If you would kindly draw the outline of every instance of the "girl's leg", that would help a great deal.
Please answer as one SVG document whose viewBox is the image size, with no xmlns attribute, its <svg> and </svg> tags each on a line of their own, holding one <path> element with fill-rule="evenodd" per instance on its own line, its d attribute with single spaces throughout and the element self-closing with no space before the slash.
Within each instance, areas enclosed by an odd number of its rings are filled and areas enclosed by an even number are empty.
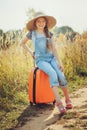
<svg viewBox="0 0 87 130">
<path fill-rule="evenodd" d="M 67 81 L 65 77 L 63 72 L 58 68 L 58 64 L 55 58 L 53 58 L 51 62 L 51 64 L 53 68 L 57 74 L 58 79 L 60 87 L 61 86 L 66 86 L 67 85 Z"/>
<path fill-rule="evenodd" d="M 72 109 L 72 105 L 69 95 L 67 87 L 62 87 L 62 91 L 63 91 L 65 97 L 66 107 L 68 109 Z"/>
<path fill-rule="evenodd" d="M 51 86 L 59 86 L 58 77 L 57 79 L 57 74 L 53 68 L 52 67 L 50 63 L 45 61 L 39 61 L 37 64 L 38 68 L 39 68 L 47 74 L 49 75 L 50 81 Z"/>
<path fill-rule="evenodd" d="M 66 111 L 62 104 L 61 99 L 60 101 L 60 97 L 58 91 L 58 84 L 59 86 L 57 75 L 55 71 L 50 64 L 50 63 L 43 61 L 39 61 L 37 64 L 38 67 L 42 70 L 49 75 L 50 79 L 50 83 L 52 87 L 53 92 L 55 96 L 56 102 L 56 106 L 60 109 L 58 110 L 62 113 L 65 113 Z"/>
<path fill-rule="evenodd" d="M 67 87 L 62 87 L 62 90 L 64 94 L 65 98 L 66 101 L 70 100 L 68 91 Z"/>
<path fill-rule="evenodd" d="M 52 59 L 51 63 L 54 69 L 57 73 L 59 81 L 59 82 L 62 87 L 61 87 L 65 97 L 66 107 L 69 109 L 73 108 L 72 107 L 71 101 L 70 100 L 68 91 L 66 86 L 67 84 L 66 78 L 65 77 L 63 73 L 59 68 L 58 70 L 58 65 L 54 57 L 53 60 Z"/>
<path fill-rule="evenodd" d="M 53 87 L 52 88 L 52 89 L 54 93 L 56 102 L 61 102 L 58 90 L 58 88 L 59 87 L 55 86 Z"/>
<path fill-rule="evenodd" d="M 66 110 L 61 101 L 59 95 L 58 91 L 58 87 L 54 86 L 53 88 L 52 86 L 52 89 L 54 93 L 56 101 L 55 105 L 57 106 L 61 114 L 67 113 L 66 112 Z"/>
</svg>

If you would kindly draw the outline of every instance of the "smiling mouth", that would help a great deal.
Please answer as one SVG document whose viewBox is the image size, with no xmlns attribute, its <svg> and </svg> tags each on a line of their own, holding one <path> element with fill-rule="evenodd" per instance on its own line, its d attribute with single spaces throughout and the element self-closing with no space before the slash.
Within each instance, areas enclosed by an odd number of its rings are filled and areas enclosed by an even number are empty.
<svg viewBox="0 0 87 130">
<path fill-rule="evenodd" d="M 44 27 L 43 24 L 42 26 L 38 26 L 40 27 Z"/>
</svg>

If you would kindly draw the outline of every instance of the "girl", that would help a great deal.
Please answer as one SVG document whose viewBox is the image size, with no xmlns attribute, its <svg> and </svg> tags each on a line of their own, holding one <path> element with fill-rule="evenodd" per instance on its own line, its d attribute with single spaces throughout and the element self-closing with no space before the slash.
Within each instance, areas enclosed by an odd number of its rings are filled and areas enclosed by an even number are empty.
<svg viewBox="0 0 87 130">
<path fill-rule="evenodd" d="M 40 12 L 37 12 L 32 20 L 29 21 L 26 26 L 29 31 L 26 35 L 26 37 L 22 40 L 21 44 L 31 55 L 35 60 L 37 67 L 39 68 L 49 75 L 50 79 L 50 83 L 55 96 L 56 102 L 55 104 L 58 108 L 61 114 L 62 114 L 66 113 L 66 109 L 71 109 L 72 107 L 72 105 L 69 96 L 68 91 L 66 85 L 67 87 L 67 82 L 64 75 L 62 71 L 63 71 L 63 67 L 56 50 L 54 42 L 53 43 L 52 33 L 50 33 L 48 29 L 52 28 L 56 23 L 56 19 L 54 17 L 50 16 L 44 15 Z M 66 107 L 66 108 L 64 107 L 60 99 L 58 92 L 58 86 L 61 86 L 62 89 L 65 97 Z M 26 44 L 28 40 L 32 40 L 35 49 L 35 53 L 33 53 L 31 49 Z M 35 37 L 32 36 L 34 35 Z"/>
</svg>

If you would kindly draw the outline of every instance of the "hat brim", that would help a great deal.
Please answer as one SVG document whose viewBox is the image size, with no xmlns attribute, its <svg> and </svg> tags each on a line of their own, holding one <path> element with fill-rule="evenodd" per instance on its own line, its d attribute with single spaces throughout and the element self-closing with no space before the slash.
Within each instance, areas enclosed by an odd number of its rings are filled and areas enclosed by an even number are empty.
<svg viewBox="0 0 87 130">
<path fill-rule="evenodd" d="M 26 25 L 27 30 L 34 30 L 35 29 L 34 24 L 35 20 L 41 17 L 45 17 L 47 21 L 47 27 L 50 29 L 56 25 L 56 19 L 52 16 L 40 16 L 38 17 L 33 19 L 29 21 Z"/>
</svg>

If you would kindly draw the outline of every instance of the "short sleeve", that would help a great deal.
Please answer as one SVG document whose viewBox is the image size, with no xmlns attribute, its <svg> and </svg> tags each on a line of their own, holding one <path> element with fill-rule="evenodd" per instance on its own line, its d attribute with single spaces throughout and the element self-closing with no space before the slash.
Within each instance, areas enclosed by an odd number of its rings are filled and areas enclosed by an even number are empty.
<svg viewBox="0 0 87 130">
<path fill-rule="evenodd" d="M 32 31 L 29 31 L 26 35 L 26 36 L 28 39 L 32 39 Z"/>
<path fill-rule="evenodd" d="M 52 43 L 52 39 L 51 38 L 47 38 L 47 43 L 51 43 L 50 44 Z"/>
<path fill-rule="evenodd" d="M 53 36 L 53 33 L 50 32 L 50 38 L 54 37 Z"/>
<path fill-rule="evenodd" d="M 47 43 L 50 43 L 51 45 L 52 41 L 53 33 L 49 32 L 50 34 L 50 38 L 47 38 Z"/>
</svg>

